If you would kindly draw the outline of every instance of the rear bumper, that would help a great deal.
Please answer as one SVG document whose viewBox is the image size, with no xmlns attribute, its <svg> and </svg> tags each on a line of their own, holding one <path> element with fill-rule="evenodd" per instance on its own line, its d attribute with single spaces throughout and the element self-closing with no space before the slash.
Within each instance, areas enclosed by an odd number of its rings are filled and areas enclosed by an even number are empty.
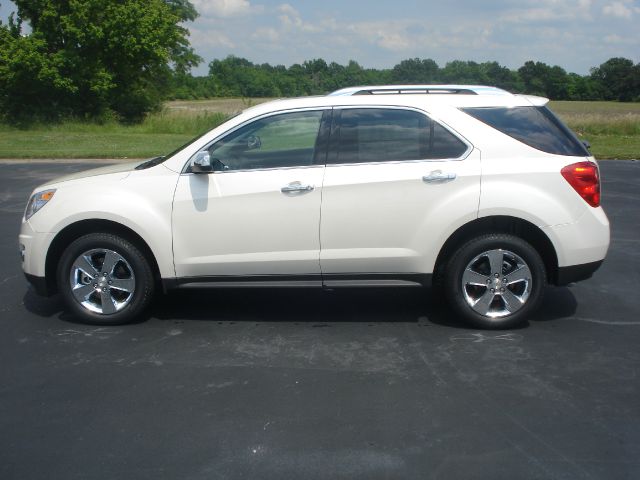
<svg viewBox="0 0 640 480">
<path fill-rule="evenodd" d="M 585 207 L 585 212 L 576 222 L 552 226 L 542 227 L 542 231 L 549 237 L 555 247 L 559 269 L 558 278 L 570 277 L 576 274 L 576 280 L 587 278 L 596 270 L 606 256 L 610 242 L 610 229 L 608 220 L 602 208 Z M 565 270 L 570 273 L 561 273 Z"/>
<path fill-rule="evenodd" d="M 563 267 L 559 267 L 556 281 L 556 285 L 561 286 L 574 282 L 585 280 L 591 277 L 595 271 L 599 268 L 603 261 L 599 261 L 582 264 Z"/>
</svg>

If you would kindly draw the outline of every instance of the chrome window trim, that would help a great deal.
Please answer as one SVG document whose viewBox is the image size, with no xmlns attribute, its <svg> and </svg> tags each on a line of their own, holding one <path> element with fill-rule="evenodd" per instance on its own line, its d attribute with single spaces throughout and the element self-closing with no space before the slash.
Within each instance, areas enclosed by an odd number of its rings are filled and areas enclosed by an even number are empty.
<svg viewBox="0 0 640 480">
<path fill-rule="evenodd" d="M 327 163 L 326 168 L 333 167 L 356 166 L 372 165 L 385 165 L 404 164 L 408 164 L 434 162 L 456 162 L 465 160 L 469 155 L 473 149 L 465 156 L 460 158 L 452 159 L 426 159 L 404 160 L 393 160 L 387 161 L 369 162 L 347 163 Z"/>
<path fill-rule="evenodd" d="M 248 169 L 241 169 L 222 171 L 214 171 L 205 174 L 207 175 L 230 174 L 236 173 L 257 172 L 276 171 L 291 170 L 306 169 L 321 168 L 325 168 L 326 164 L 314 164 L 312 165 L 293 166 L 281 167 L 260 168 Z M 202 173 L 184 172 L 180 175 L 206 175 Z"/>
</svg>

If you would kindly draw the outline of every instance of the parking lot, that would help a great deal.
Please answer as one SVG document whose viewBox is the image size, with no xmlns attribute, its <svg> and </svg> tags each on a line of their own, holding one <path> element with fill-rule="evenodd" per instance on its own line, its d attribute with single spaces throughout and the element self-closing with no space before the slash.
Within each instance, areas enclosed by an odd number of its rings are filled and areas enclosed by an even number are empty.
<svg viewBox="0 0 640 480">
<path fill-rule="evenodd" d="M 637 479 L 640 472 L 640 161 L 601 161 L 604 183 L 603 204 L 612 224 L 612 245 L 605 263 L 592 279 L 573 286 L 547 289 L 543 308 L 520 330 L 486 332 L 465 328 L 422 289 L 316 291 L 312 290 L 234 290 L 177 292 L 157 299 L 147 321 L 127 326 L 99 327 L 78 324 L 62 310 L 59 298 L 40 298 L 30 290 L 20 268 L 17 241 L 21 215 L 31 189 L 49 178 L 90 167 L 82 163 L 0 163 L 0 263 L 0 306 L 2 330 L 0 337 L 0 479 L 247 479 Z"/>
</svg>

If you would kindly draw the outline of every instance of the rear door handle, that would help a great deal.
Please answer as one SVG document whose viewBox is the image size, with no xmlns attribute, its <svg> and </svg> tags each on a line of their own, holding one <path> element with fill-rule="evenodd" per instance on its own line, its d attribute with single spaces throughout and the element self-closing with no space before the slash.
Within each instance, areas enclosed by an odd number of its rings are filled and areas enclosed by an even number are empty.
<svg viewBox="0 0 640 480">
<path fill-rule="evenodd" d="M 303 184 L 298 181 L 294 181 L 285 186 L 281 188 L 281 192 L 286 194 L 287 193 L 304 193 L 313 191 L 315 187 L 312 185 L 307 184 Z"/>
<path fill-rule="evenodd" d="M 426 175 L 422 177 L 423 182 L 428 183 L 445 183 L 456 179 L 457 175 L 456 173 L 445 173 L 440 170 L 435 170 Z"/>
</svg>

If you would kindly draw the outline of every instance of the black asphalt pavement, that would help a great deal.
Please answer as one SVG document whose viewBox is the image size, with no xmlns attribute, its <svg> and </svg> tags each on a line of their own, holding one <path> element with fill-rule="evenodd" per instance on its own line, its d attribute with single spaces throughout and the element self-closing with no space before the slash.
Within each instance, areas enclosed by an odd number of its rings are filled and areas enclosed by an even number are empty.
<svg viewBox="0 0 640 480">
<path fill-rule="evenodd" d="M 78 324 L 62 310 L 59 298 L 41 299 L 31 291 L 21 273 L 17 242 L 21 216 L 30 190 L 49 178 L 89 167 L 85 164 L 0 164 L 0 323 L 0 479 L 278 479 L 639 479 L 640 469 L 640 161 L 603 161 L 604 206 L 612 223 L 612 245 L 605 263 L 592 279 L 568 288 L 548 288 L 544 306 L 524 329 L 490 332 L 467 329 L 420 289 L 319 291 L 183 291 L 158 299 L 147 321 L 127 326 L 103 328 Z"/>
</svg>

